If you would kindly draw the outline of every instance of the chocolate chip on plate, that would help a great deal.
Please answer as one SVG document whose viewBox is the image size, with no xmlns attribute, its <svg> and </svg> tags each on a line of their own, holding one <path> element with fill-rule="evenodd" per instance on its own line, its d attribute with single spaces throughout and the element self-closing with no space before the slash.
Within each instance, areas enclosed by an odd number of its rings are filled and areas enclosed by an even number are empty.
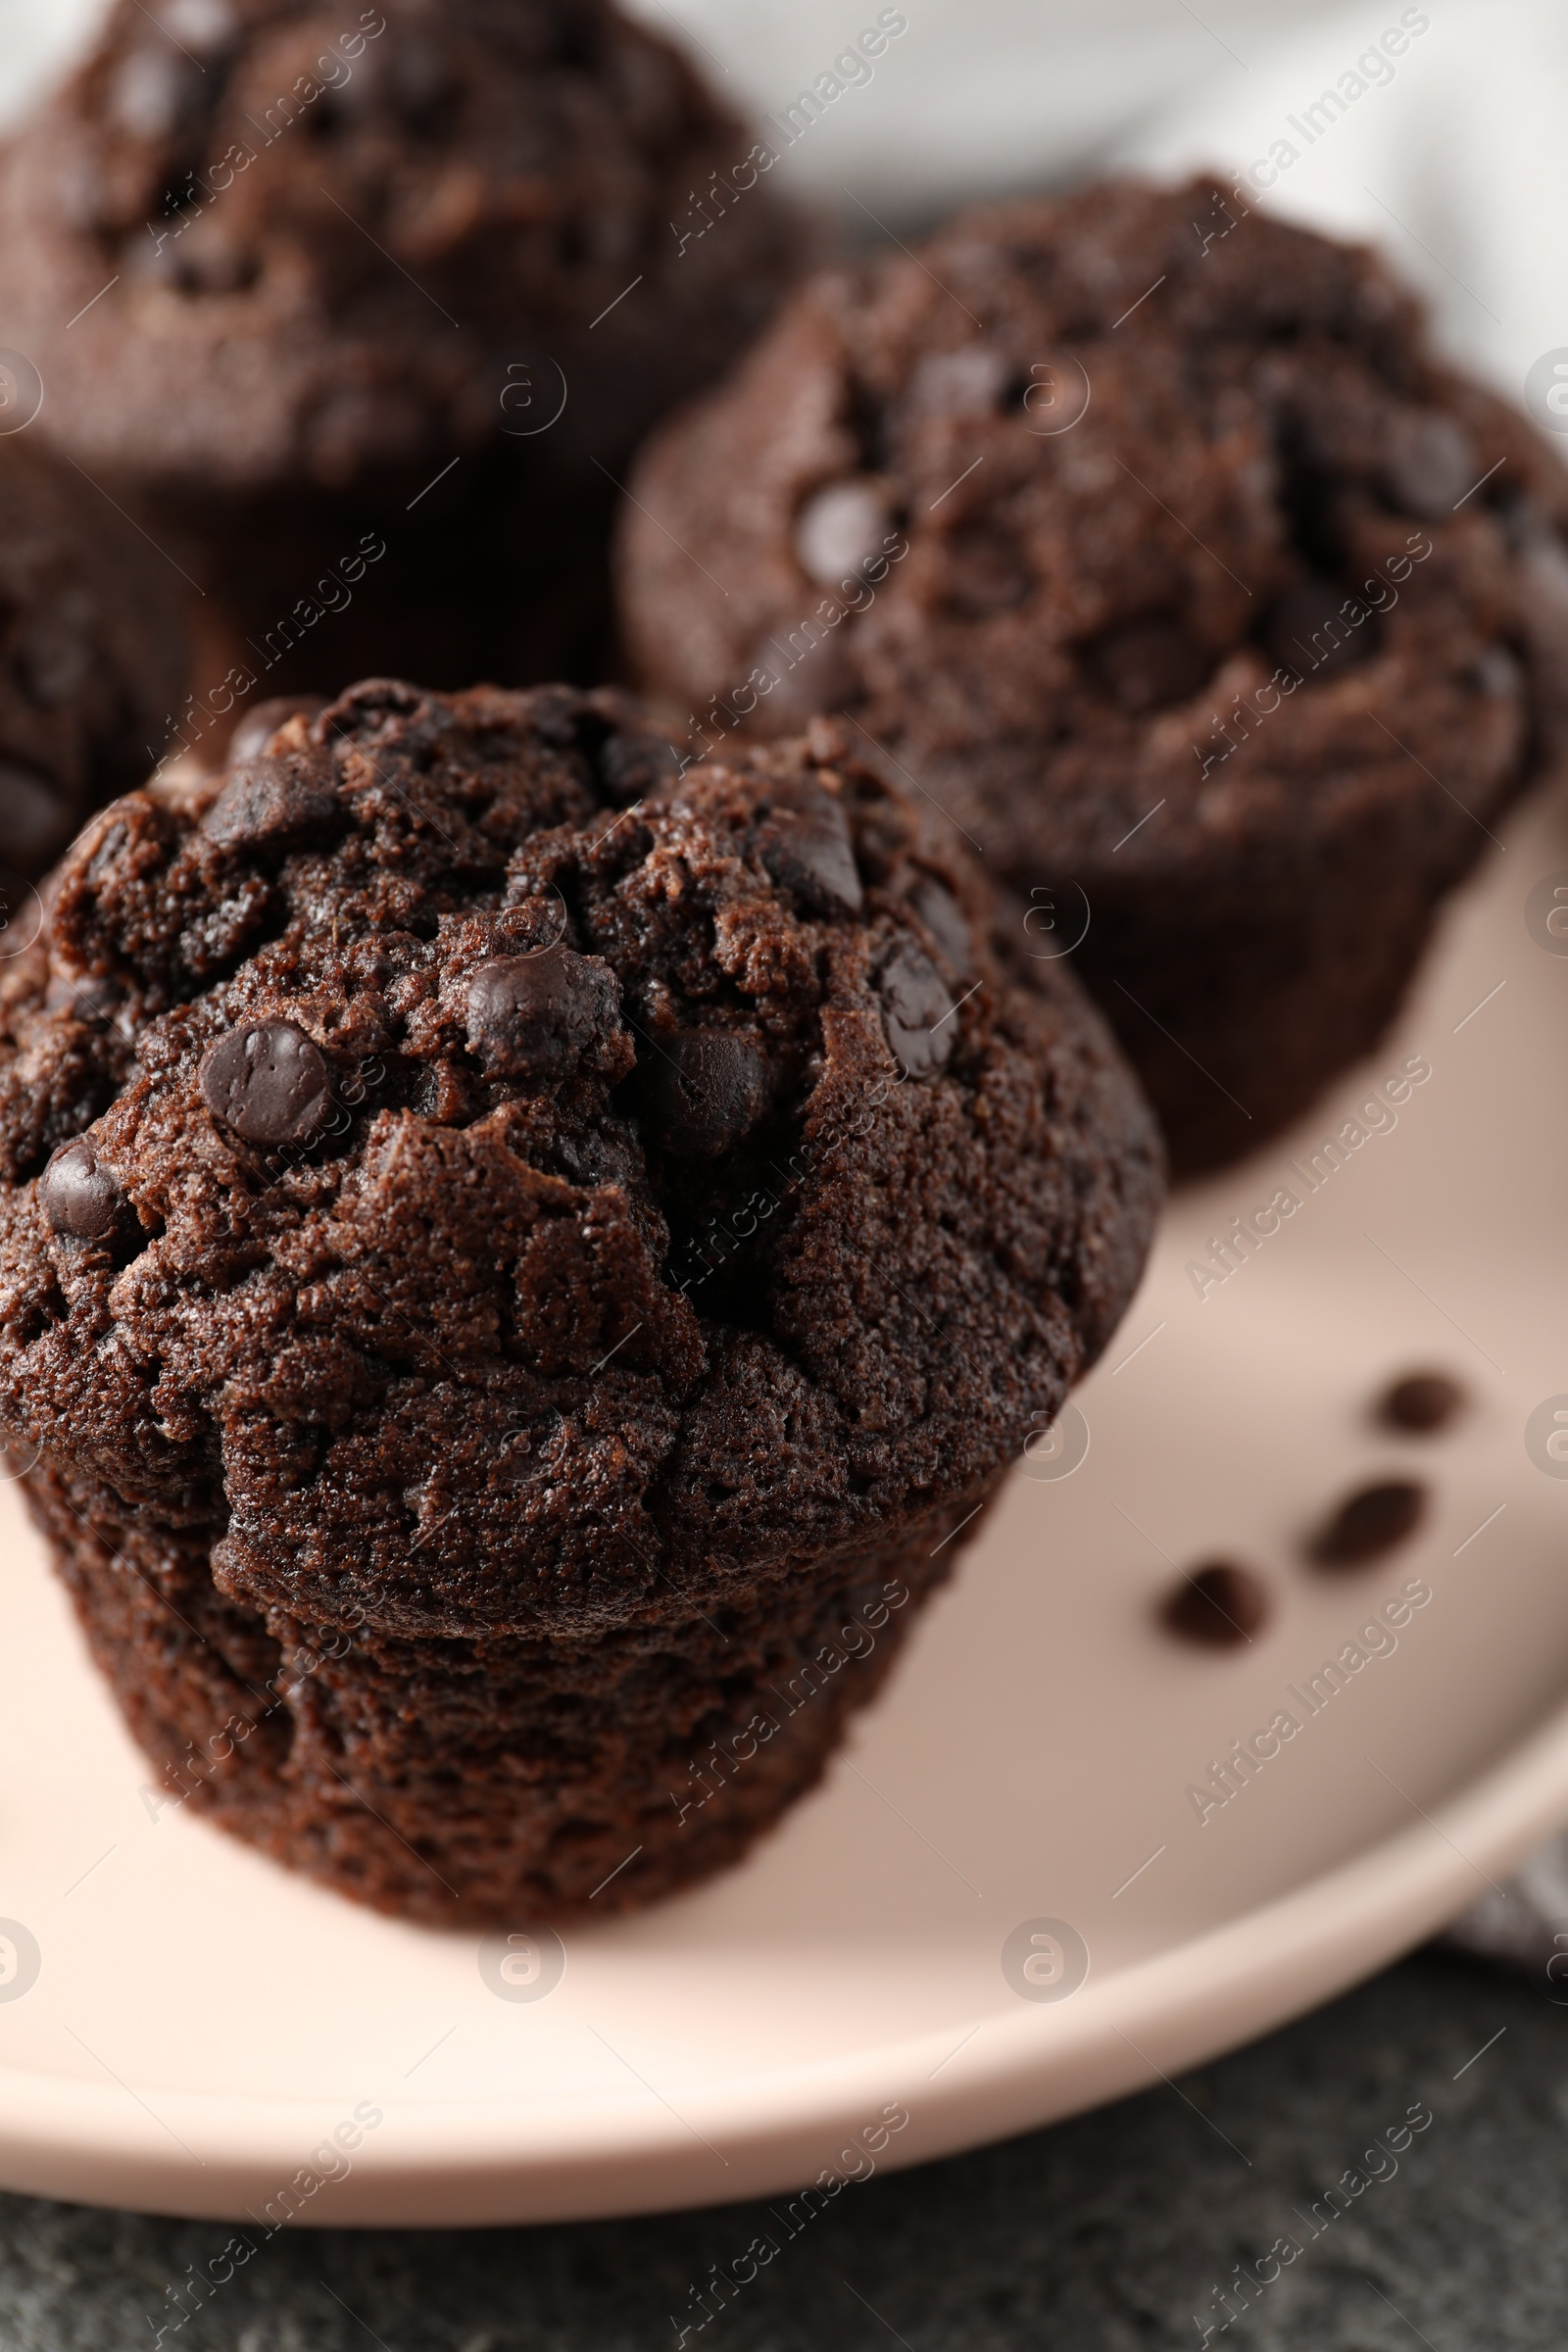
<svg viewBox="0 0 1568 2352">
<path fill-rule="evenodd" d="M 728 1030 L 692 1028 L 658 1038 L 655 1054 L 645 1066 L 645 1112 L 652 1136 L 668 1151 L 708 1158 L 719 1157 L 748 1132 L 766 1107 L 768 1089 L 766 1060 L 759 1045 Z"/>
<path fill-rule="evenodd" d="M 1189 1571 L 1161 1603 L 1160 1616 L 1168 1630 L 1186 1640 L 1211 1646 L 1234 1646 L 1250 1640 L 1267 1616 L 1267 1597 L 1261 1581 L 1250 1568 L 1218 1560 Z"/>
<path fill-rule="evenodd" d="M 498 958 L 481 965 L 468 980 L 466 1045 L 491 1076 L 552 1078 L 565 1075 L 595 1041 L 617 1022 L 617 988 L 607 966 L 559 946 L 528 955 Z"/>
<path fill-rule="evenodd" d="M 1391 1384 L 1380 1400 L 1376 1417 L 1389 1427 L 1408 1433 L 1423 1434 L 1433 1433 L 1450 1424 L 1468 1404 L 1467 1393 L 1457 1381 L 1443 1373 L 1427 1371 L 1403 1375 Z"/>
<path fill-rule="evenodd" d="M 115 1233 L 127 1204 L 118 1180 L 99 1160 L 91 1143 L 79 1138 L 55 1151 L 39 1182 L 39 1201 L 54 1233 L 74 1239 L 103 1241 Z"/>
<path fill-rule="evenodd" d="M 888 1043 L 906 1077 L 918 1080 L 936 1075 L 949 1059 L 957 1032 L 957 1021 L 949 1018 L 955 1004 L 946 983 L 923 951 L 910 942 L 900 943 L 876 976 L 882 1000 L 882 1021 Z"/>
<path fill-rule="evenodd" d="M 861 909 L 863 895 L 848 820 L 841 803 L 823 788 L 796 787 L 788 800 L 775 794 L 769 813 L 759 829 L 760 856 L 770 876 L 810 911 L 829 916 L 857 915 Z"/>
<path fill-rule="evenodd" d="M 1368 1486 L 1350 1494 L 1319 1531 L 1310 1547 L 1310 1556 L 1323 1567 L 1349 1567 L 1364 1564 L 1396 1547 L 1414 1532 L 1425 1513 L 1427 1495 L 1424 1487 L 1409 1481 L 1389 1481 Z"/>
<path fill-rule="evenodd" d="M 272 1146 L 304 1141 L 323 1123 L 329 1106 L 329 1071 L 321 1053 L 308 1036 L 284 1019 L 265 1019 L 236 1028 L 218 1040 L 203 1056 L 199 1076 L 200 1091 L 211 1113 L 246 1141 Z"/>
</svg>

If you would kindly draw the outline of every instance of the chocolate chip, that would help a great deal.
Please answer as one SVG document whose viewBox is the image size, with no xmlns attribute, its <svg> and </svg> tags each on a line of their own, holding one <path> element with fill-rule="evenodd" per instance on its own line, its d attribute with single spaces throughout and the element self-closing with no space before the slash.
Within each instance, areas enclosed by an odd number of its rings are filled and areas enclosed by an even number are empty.
<svg viewBox="0 0 1568 2352">
<path fill-rule="evenodd" d="M 761 1050 L 754 1041 L 724 1029 L 686 1029 L 660 1037 L 652 1059 L 645 1066 L 645 1111 L 651 1133 L 665 1150 L 711 1159 L 726 1152 L 753 1127 L 765 1109 L 768 1096 L 767 1064 Z"/>
<path fill-rule="evenodd" d="M 761 859 L 771 877 L 811 911 L 830 916 L 858 914 L 863 895 L 848 820 L 841 803 L 822 787 L 805 781 L 770 792 L 770 812 L 758 831 Z"/>
<path fill-rule="evenodd" d="M 477 968 L 467 987 L 467 1047 L 490 1076 L 552 1079 L 566 1075 L 596 1040 L 615 1025 L 619 1014 L 616 984 L 607 966 L 559 946 L 534 954 L 494 959 Z"/>
<path fill-rule="evenodd" d="M 1106 632 L 1088 648 L 1089 664 L 1122 709 L 1135 715 L 1187 698 L 1201 686 L 1213 668 L 1212 657 L 1172 617 L 1147 617 Z"/>
<path fill-rule="evenodd" d="M 878 973 L 876 983 L 882 999 L 882 1021 L 888 1043 L 906 1075 L 915 1081 L 936 1075 L 949 1059 L 957 1032 L 956 1020 L 946 1017 L 953 1012 L 953 999 L 940 974 L 921 949 L 907 941 L 897 946 Z"/>
<path fill-rule="evenodd" d="M 1310 683 L 1337 674 L 1359 662 L 1371 649 L 1375 620 L 1365 616 L 1357 625 L 1343 610 L 1348 605 L 1356 610 L 1356 600 L 1330 580 L 1315 577 L 1289 590 L 1274 606 L 1265 623 L 1264 642 L 1278 663 Z"/>
<path fill-rule="evenodd" d="M 212 1114 L 248 1142 L 270 1146 L 303 1141 L 321 1125 L 329 1107 L 329 1072 L 322 1054 L 310 1038 L 286 1020 L 265 1019 L 228 1032 L 206 1052 L 198 1080 L 203 1098 Z"/>
<path fill-rule="evenodd" d="M 600 747 L 595 761 L 606 796 L 615 807 L 625 807 L 646 796 L 675 774 L 679 758 L 672 744 L 634 733 L 612 732 Z"/>
<path fill-rule="evenodd" d="M 225 763 L 231 771 L 247 763 L 263 751 L 272 735 L 297 713 L 313 718 L 325 705 L 325 698 L 318 695 L 270 698 L 255 706 L 241 717 L 228 741 Z"/>
<path fill-rule="evenodd" d="M 998 349 L 975 345 L 955 352 L 930 354 L 920 360 L 910 380 L 909 403 L 916 414 L 967 417 L 984 417 L 999 410 L 1010 373 L 1008 361 Z"/>
<path fill-rule="evenodd" d="M 1249 1569 L 1229 1562 L 1212 1562 L 1192 1570 L 1161 1603 L 1160 1617 L 1169 1630 L 1183 1639 L 1212 1646 L 1234 1646 L 1250 1640 L 1268 1614 L 1266 1593 L 1260 1579 Z"/>
<path fill-rule="evenodd" d="M 233 765 L 224 786 L 203 818 L 203 832 L 223 847 L 248 850 L 282 848 L 327 830 L 342 819 L 330 756 L 314 748 L 307 753 L 259 754 L 243 764 Z"/>
<path fill-rule="evenodd" d="M 1480 469 L 1472 442 L 1457 421 L 1438 411 L 1409 412 L 1396 418 L 1392 449 L 1384 467 L 1385 481 L 1396 505 L 1426 520 L 1446 517 L 1475 482 Z"/>
<path fill-rule="evenodd" d="M 104 1241 L 113 1235 L 127 1206 L 121 1185 L 109 1169 L 100 1162 L 92 1146 L 84 1139 L 78 1139 L 58 1149 L 48 1163 L 39 1182 L 39 1201 L 54 1233 L 80 1240 Z"/>
<path fill-rule="evenodd" d="M 1403 1375 L 1390 1386 L 1379 1402 L 1376 1417 L 1388 1426 L 1404 1432 L 1427 1434 L 1448 1425 L 1469 1402 L 1465 1390 L 1449 1376 L 1435 1372 L 1420 1372 Z"/>
<path fill-rule="evenodd" d="M 856 575 L 884 550 L 883 542 L 890 529 L 890 515 L 884 493 L 878 482 L 853 478 L 825 486 L 806 501 L 797 516 L 795 538 L 796 555 L 807 576 L 821 586 L 833 586 Z"/>
<path fill-rule="evenodd" d="M 1360 1489 L 1343 1503 L 1313 1541 L 1309 1555 L 1322 1566 L 1348 1567 L 1371 1561 L 1398 1545 L 1412 1534 L 1425 1514 L 1426 1491 L 1412 1482 L 1391 1481 Z"/>
<path fill-rule="evenodd" d="M 967 918 L 958 901 L 939 879 L 923 871 L 911 892 L 909 902 L 931 935 L 939 951 L 957 974 L 966 975 L 973 971 L 974 946 Z"/>
</svg>

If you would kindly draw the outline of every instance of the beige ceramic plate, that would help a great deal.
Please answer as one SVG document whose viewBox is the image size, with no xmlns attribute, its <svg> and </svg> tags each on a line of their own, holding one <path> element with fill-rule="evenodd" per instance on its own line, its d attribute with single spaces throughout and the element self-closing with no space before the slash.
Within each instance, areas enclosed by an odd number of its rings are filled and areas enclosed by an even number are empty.
<svg viewBox="0 0 1568 2352">
<path fill-rule="evenodd" d="M 1568 1468 L 1545 1449 L 1568 1370 L 1563 1305 L 1568 966 L 1531 890 L 1568 864 L 1568 836 L 1541 809 L 1512 823 L 1481 885 L 1458 906 L 1401 1034 L 1295 1139 L 1180 1202 L 1123 1332 L 1078 1401 L 1092 1442 L 1070 1476 L 1048 1450 L 1016 1478 L 829 1781 L 741 1871 L 642 1918 L 568 1936 L 564 1975 L 524 1941 L 503 1966 L 473 1941 L 390 1925 L 286 1875 L 174 1808 L 159 1809 L 10 1492 L 0 1497 L 0 2183 L 60 2196 L 273 2223 L 455 2223 L 580 2216 L 731 2199 L 940 2154 L 1157 2082 L 1315 2003 L 1427 1935 L 1568 1814 Z M 1396 1556 L 1348 1577 L 1307 1570 L 1301 1544 L 1322 1507 L 1350 1483 L 1392 1471 L 1431 1482 L 1427 1527 Z M 1239 1656 L 1178 1647 L 1152 1620 L 1177 1567 L 1220 1551 L 1260 1565 L 1275 1603 L 1270 1624 Z M 1450 1436 L 1398 1440 L 1369 1425 L 1367 1402 L 1391 1374 L 1419 1363 L 1450 1368 L 1474 1402 Z M 1200 1298 L 1189 1262 L 1285 1189 L 1300 1205 Z M 1202 1820 L 1189 1789 L 1283 1711 L 1299 1728 Z M 1291 1166 L 1355 1115 L 1363 1141 L 1323 1156 L 1316 1190 Z M 1431 1071 L 1389 1109 L 1358 1109 L 1412 1057 Z M 1352 1663 L 1310 1712 L 1308 1678 L 1343 1651 Z M 1390 1608 L 1412 1579 L 1431 1598 Z"/>
</svg>

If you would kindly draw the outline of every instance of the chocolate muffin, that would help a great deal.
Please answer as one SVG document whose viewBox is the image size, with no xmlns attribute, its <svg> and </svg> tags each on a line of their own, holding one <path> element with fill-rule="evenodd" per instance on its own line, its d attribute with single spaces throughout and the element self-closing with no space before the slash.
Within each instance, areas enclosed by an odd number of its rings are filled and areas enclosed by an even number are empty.
<svg viewBox="0 0 1568 2352">
<path fill-rule="evenodd" d="M 1374 256 L 1252 213 L 1238 196 L 1203 181 L 1170 192 L 1123 182 L 966 214 L 914 256 L 896 251 L 811 280 L 722 389 L 663 428 L 640 464 L 620 524 L 623 622 L 641 676 L 681 710 L 699 746 L 733 726 L 795 727 L 805 707 L 840 708 L 950 814 L 1027 903 L 1031 948 L 1059 949 L 1090 919 L 1076 959 L 1152 1092 L 1181 1171 L 1207 1169 L 1263 1141 L 1379 1038 L 1396 1009 L 1442 896 L 1484 853 L 1500 811 L 1562 734 L 1568 696 L 1568 484 L 1524 421 L 1431 356 L 1416 306 Z"/>
<path fill-rule="evenodd" d="M 139 782 L 156 762 L 186 685 L 189 647 L 179 576 L 89 485 L 39 449 L 34 435 L 0 435 L 0 919 L 9 925 L 17 914 L 7 881 L 39 877 L 94 806 Z"/>
<path fill-rule="evenodd" d="M 816 1776 L 1014 1454 L 1102 1349 L 1137 1280 L 1160 1194 L 1154 1122 L 1098 1017 L 1058 966 L 1009 974 L 990 894 L 954 842 L 854 756 L 836 727 L 680 774 L 659 731 L 614 694 L 479 689 L 451 697 L 373 680 L 281 725 L 204 785 L 130 795 L 99 816 L 52 882 L 48 932 L 0 987 L 0 1418 L 39 1454 L 27 1485 L 99 1657 L 168 1792 L 357 1897 L 416 1917 L 507 1920 L 643 1902 L 734 1857 Z"/>
<path fill-rule="evenodd" d="M 603 625 L 611 473 L 670 402 L 712 376 L 760 322 L 794 264 L 790 220 L 752 162 L 746 192 L 704 233 L 692 194 L 746 163 L 752 139 L 670 46 L 601 0 L 398 0 L 348 10 L 317 0 L 119 0 L 89 61 L 10 144 L 0 165 L 0 313 L 48 386 L 42 429 L 156 530 L 189 547 L 188 565 L 232 619 L 231 644 L 203 692 L 240 663 L 282 690 L 337 688 L 358 662 L 444 678 L 539 676 Z"/>
</svg>

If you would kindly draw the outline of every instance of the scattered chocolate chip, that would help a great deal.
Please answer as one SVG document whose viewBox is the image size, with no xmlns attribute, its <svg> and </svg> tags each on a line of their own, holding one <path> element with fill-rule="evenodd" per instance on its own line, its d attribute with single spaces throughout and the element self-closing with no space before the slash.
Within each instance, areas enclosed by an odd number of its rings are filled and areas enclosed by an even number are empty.
<svg viewBox="0 0 1568 2352">
<path fill-rule="evenodd" d="M 945 982 L 923 951 L 908 941 L 897 946 L 876 976 L 882 1000 L 882 1020 L 888 1043 L 906 1075 L 916 1080 L 934 1076 L 947 1064 L 957 1033 L 957 1021 L 947 1017 L 953 1010 L 953 999 Z"/>
<path fill-rule="evenodd" d="M 1127 712 L 1135 715 L 1186 699 L 1200 687 L 1213 669 L 1212 657 L 1173 618 L 1146 617 L 1105 633 L 1088 647 L 1089 663 L 1104 687 Z"/>
<path fill-rule="evenodd" d="M 1159 1609 L 1163 1624 L 1182 1639 L 1212 1646 L 1235 1646 L 1250 1639 L 1267 1617 L 1267 1596 L 1260 1579 L 1248 1568 L 1228 1562 L 1211 1562 L 1189 1572 L 1169 1593 Z"/>
<path fill-rule="evenodd" d="M 1377 1407 L 1377 1418 L 1388 1426 L 1405 1432 L 1427 1434 L 1447 1426 L 1467 1405 L 1469 1396 L 1461 1385 L 1445 1373 L 1419 1372 L 1402 1376 L 1388 1387 Z"/>
<path fill-rule="evenodd" d="M 1412 1482 L 1389 1481 L 1359 1490 L 1346 1500 L 1315 1537 L 1309 1554 L 1320 1566 L 1348 1567 L 1371 1561 L 1397 1546 L 1413 1533 L 1425 1513 L 1426 1490 Z"/>
<path fill-rule="evenodd" d="M 772 792 L 770 812 L 758 831 L 761 860 L 774 880 L 813 912 L 829 916 L 854 915 L 860 911 L 863 895 L 849 825 L 842 804 L 822 787 L 804 782 Z"/>
<path fill-rule="evenodd" d="M 203 818 L 203 831 L 221 846 L 239 849 L 280 848 L 323 831 L 342 818 L 330 756 L 313 749 L 310 753 L 259 754 L 243 765 L 232 765 L 227 781 Z"/>
<path fill-rule="evenodd" d="M 768 1099 L 767 1063 L 758 1044 L 724 1029 L 686 1029 L 658 1038 L 653 1057 L 645 1066 L 645 1110 L 651 1132 L 663 1149 L 706 1158 L 715 1158 L 738 1142 L 761 1116 Z"/>
<path fill-rule="evenodd" d="M 266 1019 L 234 1029 L 217 1041 L 202 1058 L 198 1082 L 209 1111 L 246 1141 L 270 1146 L 303 1141 L 322 1124 L 329 1106 L 329 1072 L 324 1058 L 313 1041 L 287 1020 Z"/>
<path fill-rule="evenodd" d="M 821 586 L 833 586 L 856 575 L 880 553 L 891 523 L 885 493 L 875 480 L 850 479 L 822 487 L 805 502 L 797 517 L 795 535 L 796 555 L 807 576 Z"/>
<path fill-rule="evenodd" d="M 533 954 L 494 959 L 480 966 L 470 977 L 467 992 L 467 1047 L 490 1076 L 553 1079 L 565 1075 L 597 1040 L 618 1022 L 618 998 L 615 980 L 606 965 L 559 946 Z"/>
<path fill-rule="evenodd" d="M 1396 505 L 1425 520 L 1447 517 L 1482 470 L 1467 433 L 1453 418 L 1437 412 L 1409 412 L 1397 418 L 1393 448 L 1384 467 L 1385 482 Z"/>
<path fill-rule="evenodd" d="M 1343 608 L 1356 609 L 1355 599 L 1330 580 L 1315 578 L 1290 589 L 1274 606 L 1264 626 L 1264 643 L 1278 663 L 1310 683 L 1333 676 L 1354 664 L 1370 651 L 1376 622 L 1369 616 L 1354 624 Z"/>
<path fill-rule="evenodd" d="M 91 1144 L 80 1138 L 55 1151 L 39 1182 L 39 1201 L 54 1233 L 79 1240 L 104 1241 L 113 1235 L 127 1205 L 120 1184 L 111 1171 L 100 1162 Z"/>
<path fill-rule="evenodd" d="M 224 764 L 231 770 L 247 763 L 263 751 L 272 735 L 292 717 L 301 713 L 313 718 L 325 705 L 325 698 L 319 695 L 270 698 L 255 706 L 241 717 L 229 739 Z"/>
<path fill-rule="evenodd" d="M 967 917 L 955 895 L 935 876 L 922 871 L 910 894 L 910 904 L 931 935 L 940 953 L 959 975 L 968 975 L 973 969 L 974 948 Z"/>
</svg>

